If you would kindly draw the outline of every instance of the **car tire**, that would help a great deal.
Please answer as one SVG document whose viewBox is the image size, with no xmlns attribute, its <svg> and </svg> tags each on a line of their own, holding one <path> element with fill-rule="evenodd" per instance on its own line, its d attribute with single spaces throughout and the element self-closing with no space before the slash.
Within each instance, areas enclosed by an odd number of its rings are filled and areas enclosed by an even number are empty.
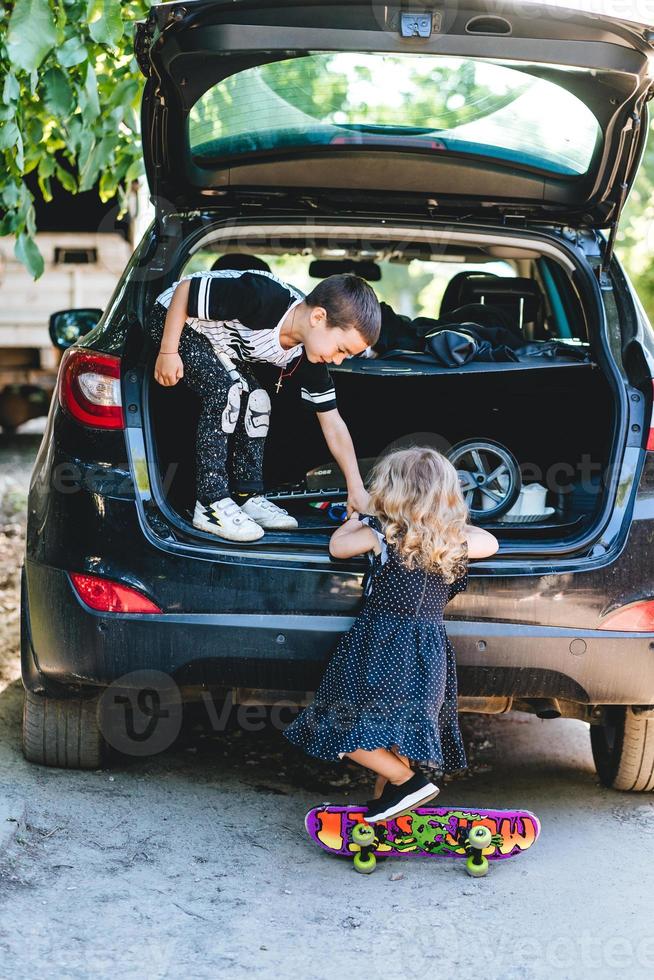
<svg viewBox="0 0 654 980">
<path fill-rule="evenodd" d="M 600 725 L 591 725 L 590 731 L 592 752 L 597 772 L 603 785 L 617 790 L 646 792 L 654 790 L 654 719 L 629 707 L 611 707 L 606 709 L 605 719 Z"/>
<path fill-rule="evenodd" d="M 106 745 L 98 724 L 98 699 L 94 697 L 89 699 L 76 698 L 58 699 L 25 690 L 23 717 L 23 753 L 28 761 L 41 765 L 72 769 L 99 769 L 104 765 L 106 758 Z"/>
</svg>

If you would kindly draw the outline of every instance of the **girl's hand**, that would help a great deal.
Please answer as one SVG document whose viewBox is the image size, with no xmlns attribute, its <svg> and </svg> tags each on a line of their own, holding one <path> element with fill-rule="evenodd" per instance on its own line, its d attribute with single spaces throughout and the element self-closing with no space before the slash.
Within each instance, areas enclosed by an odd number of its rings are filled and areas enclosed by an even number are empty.
<svg viewBox="0 0 654 980">
<path fill-rule="evenodd" d="M 353 490 L 348 490 L 347 507 L 347 512 L 349 518 L 355 513 L 366 513 L 370 502 L 370 496 L 362 485 Z"/>
<path fill-rule="evenodd" d="M 155 380 L 163 386 L 174 386 L 184 376 L 184 369 L 182 360 L 180 356 L 177 352 L 167 354 L 160 352 L 155 363 L 154 374 Z"/>
</svg>

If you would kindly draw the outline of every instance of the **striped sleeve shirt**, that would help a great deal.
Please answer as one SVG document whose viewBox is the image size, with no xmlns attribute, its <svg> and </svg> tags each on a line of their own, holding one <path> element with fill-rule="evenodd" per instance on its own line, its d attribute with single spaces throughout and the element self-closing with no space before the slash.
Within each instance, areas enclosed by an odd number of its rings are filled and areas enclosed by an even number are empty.
<svg viewBox="0 0 654 980">
<path fill-rule="evenodd" d="M 303 405 L 314 411 L 323 412 L 336 408 L 335 389 L 326 364 L 309 362 L 301 343 L 289 349 L 282 348 L 279 339 L 281 329 L 288 313 L 304 299 L 302 292 L 270 273 L 255 271 L 220 270 L 195 273 L 180 280 L 190 279 L 187 325 L 208 338 L 215 350 L 228 354 L 234 361 L 263 362 L 275 365 L 289 375 L 283 383 L 298 384 Z M 158 304 L 168 308 L 178 281 L 157 297 Z"/>
</svg>

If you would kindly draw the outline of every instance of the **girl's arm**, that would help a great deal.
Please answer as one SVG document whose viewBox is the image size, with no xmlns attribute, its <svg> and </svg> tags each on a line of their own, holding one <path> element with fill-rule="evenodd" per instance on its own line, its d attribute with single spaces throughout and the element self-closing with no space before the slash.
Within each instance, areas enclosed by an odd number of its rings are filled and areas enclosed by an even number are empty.
<svg viewBox="0 0 654 980">
<path fill-rule="evenodd" d="M 359 520 L 358 513 L 354 512 L 350 518 L 335 531 L 330 540 L 329 549 L 331 557 L 343 559 L 362 555 L 373 549 L 377 555 L 381 550 L 378 538 L 370 528 Z"/>
<path fill-rule="evenodd" d="M 483 558 L 488 557 L 496 553 L 499 547 L 499 543 L 496 537 L 491 533 L 481 528 L 475 527 L 471 525 L 466 525 L 466 535 L 468 546 L 468 558 Z"/>
<path fill-rule="evenodd" d="M 356 511 L 348 520 L 335 531 L 330 540 L 329 549 L 331 556 L 337 558 L 348 558 L 364 554 L 371 550 L 378 554 L 381 550 L 378 539 L 372 530 L 358 519 Z M 499 547 L 499 543 L 496 537 L 486 530 L 466 524 L 466 536 L 468 548 L 468 558 L 477 559 L 488 557 L 496 553 Z"/>
<path fill-rule="evenodd" d="M 348 494 L 347 506 L 348 516 L 357 511 L 366 511 L 369 501 L 369 495 L 365 489 L 359 469 L 355 451 L 347 425 L 340 415 L 337 409 L 317 413 L 319 422 L 329 450 L 341 469 L 346 479 Z M 352 552 L 356 554 L 363 552 Z"/>
<path fill-rule="evenodd" d="M 183 363 L 178 353 L 178 345 L 188 314 L 188 300 L 190 284 L 190 280 L 186 279 L 178 284 L 173 294 L 166 318 L 159 354 L 155 363 L 154 376 L 158 383 L 164 386 L 174 386 L 183 375 Z"/>
</svg>

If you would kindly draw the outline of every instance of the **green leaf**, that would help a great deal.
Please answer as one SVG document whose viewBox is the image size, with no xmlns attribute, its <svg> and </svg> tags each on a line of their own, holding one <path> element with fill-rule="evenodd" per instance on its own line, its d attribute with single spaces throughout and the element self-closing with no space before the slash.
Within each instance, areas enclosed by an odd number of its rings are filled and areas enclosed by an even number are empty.
<svg viewBox="0 0 654 980">
<path fill-rule="evenodd" d="M 112 90 L 108 103 L 108 107 L 127 107 L 134 101 L 140 90 L 140 85 L 138 81 L 134 79 L 123 79 Z"/>
<path fill-rule="evenodd" d="M 66 23 L 66 12 L 64 9 L 64 4 L 59 4 L 56 10 L 56 28 L 59 35 L 58 42 L 59 44 L 63 39 L 63 34 Z"/>
<path fill-rule="evenodd" d="M 144 166 L 142 157 L 140 156 L 130 164 L 125 176 L 125 183 L 128 184 L 141 176 L 144 172 Z"/>
<path fill-rule="evenodd" d="M 90 35 L 96 43 L 115 47 L 122 38 L 124 29 L 119 5 L 113 0 L 89 0 L 87 7 L 87 17 Z"/>
<path fill-rule="evenodd" d="M 43 274 L 44 268 L 44 260 L 34 240 L 25 233 L 20 233 L 17 238 L 14 250 L 14 254 L 19 261 L 23 263 L 35 280 Z"/>
<path fill-rule="evenodd" d="M 27 208 L 26 219 L 25 221 L 27 234 L 30 236 L 35 236 L 36 232 L 36 222 L 35 209 L 33 203 L 33 199 L 30 193 L 29 198 L 29 203 Z"/>
<path fill-rule="evenodd" d="M 56 176 L 62 186 L 71 193 L 75 193 L 77 190 L 77 183 L 74 176 L 68 171 L 59 165 L 56 165 Z"/>
<path fill-rule="evenodd" d="M 42 141 L 44 133 L 43 125 L 40 119 L 36 117 L 34 117 L 29 120 L 27 127 L 27 134 L 28 142 L 34 146 L 38 146 Z"/>
<path fill-rule="evenodd" d="M 2 199 L 4 207 L 8 209 L 17 207 L 19 199 L 18 189 L 15 183 L 12 182 L 7 184 L 2 191 Z"/>
<path fill-rule="evenodd" d="M 47 203 L 53 200 L 53 196 L 51 190 L 51 183 L 49 178 L 42 178 L 40 175 L 37 180 L 38 180 L 39 189 L 40 189 L 43 200 Z"/>
<path fill-rule="evenodd" d="M 54 67 L 47 70 L 42 77 L 42 84 L 45 91 L 44 103 L 47 110 L 55 116 L 65 119 L 70 113 L 73 106 L 73 93 L 67 76 L 60 68 Z"/>
<path fill-rule="evenodd" d="M 44 58 L 56 43 L 56 30 L 54 14 L 47 0 L 16 0 L 9 22 L 7 36 L 7 47 L 10 58 L 14 65 L 28 72 L 32 72 L 39 67 Z"/>
<path fill-rule="evenodd" d="M 90 190 L 97 180 L 100 173 L 108 164 L 113 154 L 116 141 L 115 135 L 110 137 L 105 137 L 97 143 L 92 149 L 83 171 L 80 176 L 80 191 Z"/>
<path fill-rule="evenodd" d="M 16 142 L 16 165 L 19 170 L 23 170 L 24 164 L 24 148 L 22 136 L 18 131 Z"/>
<path fill-rule="evenodd" d="M 34 151 L 32 147 L 28 152 L 28 155 L 23 164 L 22 173 L 24 177 L 35 169 L 38 165 L 40 157 Z"/>
<path fill-rule="evenodd" d="M 57 59 L 60 65 L 65 68 L 72 67 L 83 62 L 87 59 L 88 55 L 87 49 L 79 37 L 75 36 L 68 39 L 58 50 L 57 55 Z"/>
<path fill-rule="evenodd" d="M 81 128 L 79 132 L 77 145 L 78 149 L 77 163 L 79 172 L 85 169 L 91 152 L 94 145 L 94 137 L 92 132 L 87 128 Z"/>
<path fill-rule="evenodd" d="M 20 137 L 20 133 L 18 127 L 15 122 L 11 121 L 0 125 L 0 150 L 12 149 L 17 143 Z"/>
<path fill-rule="evenodd" d="M 138 122 L 134 110 L 130 107 L 126 107 L 123 118 L 123 123 L 133 134 L 137 134 L 139 130 Z"/>
<path fill-rule="evenodd" d="M 95 120 L 100 114 L 100 108 L 98 92 L 97 78 L 92 64 L 89 62 L 87 69 L 84 89 L 84 93 L 87 101 L 86 108 L 91 116 L 91 120 Z"/>
<path fill-rule="evenodd" d="M 12 234 L 16 231 L 19 226 L 20 222 L 15 211 L 10 211 L 5 214 L 4 218 L 0 222 L 0 237 Z"/>
<path fill-rule="evenodd" d="M 38 169 L 39 175 L 43 178 L 48 178 L 54 174 L 56 165 L 54 156 L 47 154 L 40 158 Z"/>
<path fill-rule="evenodd" d="M 88 128 L 84 128 L 80 133 L 79 142 L 79 149 L 77 161 L 79 174 L 86 168 L 91 153 L 96 143 L 94 135 Z"/>
<path fill-rule="evenodd" d="M 20 93 L 20 86 L 15 76 L 10 71 L 6 76 L 3 88 L 3 102 L 6 104 L 17 101 Z"/>
<path fill-rule="evenodd" d="M 106 202 L 115 196 L 119 181 L 116 174 L 110 169 L 106 169 L 101 175 L 99 185 L 99 194 L 102 201 Z"/>
</svg>

